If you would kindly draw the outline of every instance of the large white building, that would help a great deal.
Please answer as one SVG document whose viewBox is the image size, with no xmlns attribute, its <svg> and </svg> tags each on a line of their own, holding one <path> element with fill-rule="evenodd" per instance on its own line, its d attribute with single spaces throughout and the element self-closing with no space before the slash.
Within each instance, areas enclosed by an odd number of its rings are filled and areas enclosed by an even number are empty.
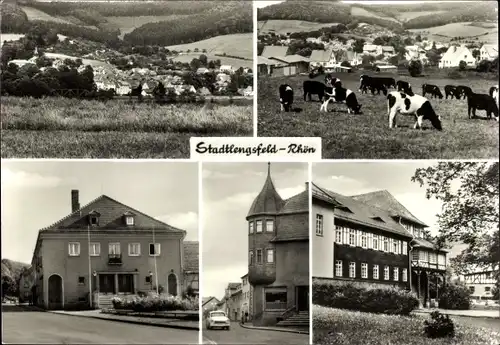
<svg viewBox="0 0 500 345">
<path fill-rule="evenodd" d="M 450 46 L 446 52 L 442 57 L 439 63 L 439 68 L 443 68 L 458 67 L 460 62 L 461 61 L 465 61 L 468 66 L 473 66 L 477 63 L 475 59 L 472 55 L 472 53 L 464 44 L 459 46 Z"/>
<path fill-rule="evenodd" d="M 480 60 L 487 60 L 491 61 L 498 57 L 498 47 L 497 45 L 489 44 L 484 44 L 480 49 Z"/>
</svg>

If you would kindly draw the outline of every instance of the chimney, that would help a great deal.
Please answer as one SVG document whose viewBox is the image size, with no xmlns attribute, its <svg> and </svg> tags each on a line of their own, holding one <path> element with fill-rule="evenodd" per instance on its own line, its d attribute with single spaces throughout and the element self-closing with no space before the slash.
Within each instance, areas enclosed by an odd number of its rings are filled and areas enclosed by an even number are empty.
<svg viewBox="0 0 500 345">
<path fill-rule="evenodd" d="M 79 198 L 79 191 L 77 190 L 71 190 L 71 201 L 72 213 L 80 209 Z"/>
<path fill-rule="evenodd" d="M 305 182 L 305 188 L 307 192 L 309 189 L 309 182 Z"/>
</svg>

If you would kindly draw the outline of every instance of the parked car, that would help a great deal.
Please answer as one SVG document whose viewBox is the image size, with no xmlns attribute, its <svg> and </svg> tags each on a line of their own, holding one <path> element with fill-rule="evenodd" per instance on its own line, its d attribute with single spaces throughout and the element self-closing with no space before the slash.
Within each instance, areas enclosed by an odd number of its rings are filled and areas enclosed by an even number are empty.
<svg viewBox="0 0 500 345">
<path fill-rule="evenodd" d="M 223 311 L 217 310 L 219 311 L 211 311 L 208 316 L 206 320 L 206 328 L 209 330 L 216 328 L 218 328 L 230 330 L 230 321 L 225 312 Z"/>
</svg>

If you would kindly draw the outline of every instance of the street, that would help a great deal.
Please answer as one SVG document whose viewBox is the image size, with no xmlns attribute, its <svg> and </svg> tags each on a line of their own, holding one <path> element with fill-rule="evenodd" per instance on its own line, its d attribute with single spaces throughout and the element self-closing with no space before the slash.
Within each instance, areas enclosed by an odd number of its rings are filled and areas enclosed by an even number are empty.
<svg viewBox="0 0 500 345">
<path fill-rule="evenodd" d="M 3 330 L 2 341 L 6 344 L 79 344 L 192 344 L 198 344 L 199 335 L 198 331 L 139 325 L 74 316 L 60 315 L 47 312 L 31 311 L 24 311 L 12 308 L 2 308 Z"/>
<path fill-rule="evenodd" d="M 224 330 L 207 330 L 204 324 L 203 329 L 204 344 L 211 341 L 220 344 L 291 344 L 304 345 L 309 344 L 309 334 L 298 334 L 294 333 L 273 331 L 267 330 L 249 329 L 241 327 L 237 322 L 232 322 L 230 331 Z"/>
</svg>

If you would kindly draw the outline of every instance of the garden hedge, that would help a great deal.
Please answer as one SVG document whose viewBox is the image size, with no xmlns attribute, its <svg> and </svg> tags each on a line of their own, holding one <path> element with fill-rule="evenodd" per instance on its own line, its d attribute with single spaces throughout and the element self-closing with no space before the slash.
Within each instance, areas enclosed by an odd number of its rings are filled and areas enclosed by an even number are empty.
<svg viewBox="0 0 500 345">
<path fill-rule="evenodd" d="M 117 297 L 113 297 L 112 301 L 114 309 L 123 309 L 132 310 L 136 312 L 146 312 L 169 311 L 195 311 L 199 309 L 199 302 L 198 298 L 188 298 L 184 299 L 177 296 L 158 295 L 160 296 L 156 296 L 134 297 L 130 299 Z"/>
</svg>

